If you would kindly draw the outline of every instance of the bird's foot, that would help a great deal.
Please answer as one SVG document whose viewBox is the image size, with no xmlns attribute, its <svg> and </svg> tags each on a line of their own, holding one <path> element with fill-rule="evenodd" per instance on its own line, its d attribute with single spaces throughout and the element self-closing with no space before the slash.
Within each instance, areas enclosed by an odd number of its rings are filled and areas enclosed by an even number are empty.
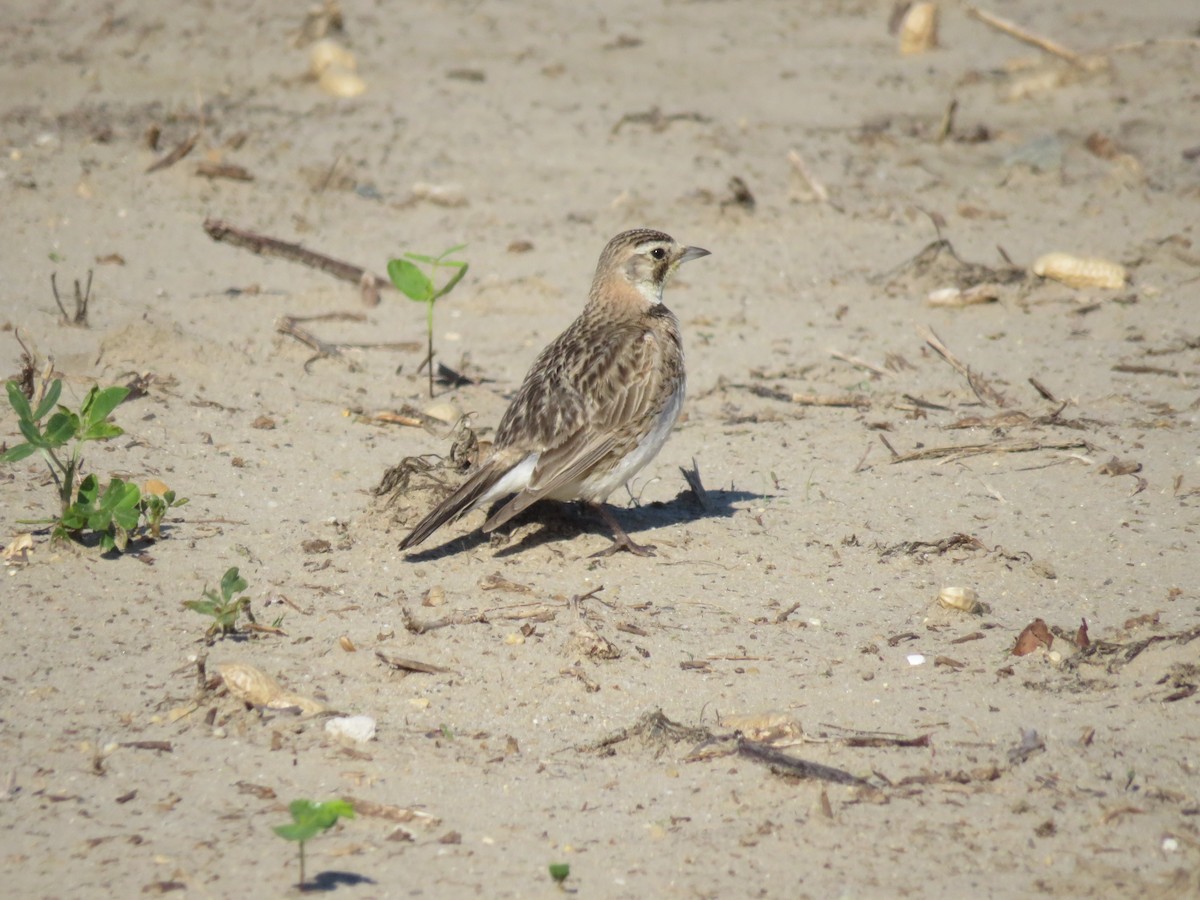
<svg viewBox="0 0 1200 900">
<path fill-rule="evenodd" d="M 608 525 L 613 534 L 613 543 L 607 548 L 592 555 L 592 558 L 604 558 L 621 551 L 627 551 L 637 556 L 644 557 L 651 557 L 656 555 L 654 545 L 642 545 L 635 542 L 630 538 L 610 511 L 601 503 L 589 503 L 605 521 Z"/>
<path fill-rule="evenodd" d="M 655 557 L 655 545 L 635 543 L 626 533 L 622 532 L 614 538 L 612 544 L 605 549 L 592 554 L 590 558 L 605 558 L 622 551 L 627 551 L 637 556 L 644 557 Z"/>
</svg>

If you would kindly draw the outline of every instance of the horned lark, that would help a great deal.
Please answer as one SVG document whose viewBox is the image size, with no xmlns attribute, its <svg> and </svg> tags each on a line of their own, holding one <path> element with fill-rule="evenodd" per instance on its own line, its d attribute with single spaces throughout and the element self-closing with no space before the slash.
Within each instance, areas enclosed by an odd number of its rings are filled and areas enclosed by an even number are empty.
<svg viewBox="0 0 1200 900">
<path fill-rule="evenodd" d="M 420 544 L 442 525 L 474 509 L 510 497 L 482 526 L 489 533 L 541 499 L 582 500 L 598 511 L 614 533 L 614 543 L 598 556 L 624 549 L 639 555 L 652 555 L 653 546 L 635 544 L 603 504 L 612 491 L 625 484 L 655 456 L 666 441 L 681 410 L 685 392 L 684 358 L 678 320 L 662 303 L 663 286 L 680 264 L 709 254 L 708 250 L 680 245 L 666 233 L 639 228 L 614 236 L 601 254 L 586 305 L 579 317 L 539 355 L 501 420 L 490 453 L 450 496 L 429 513 L 399 545 L 403 550 Z"/>
</svg>

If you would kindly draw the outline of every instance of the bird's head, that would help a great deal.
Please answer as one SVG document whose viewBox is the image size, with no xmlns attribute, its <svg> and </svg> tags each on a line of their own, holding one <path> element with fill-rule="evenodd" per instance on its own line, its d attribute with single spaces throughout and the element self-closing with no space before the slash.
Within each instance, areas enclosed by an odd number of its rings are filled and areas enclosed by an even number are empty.
<svg viewBox="0 0 1200 900">
<path fill-rule="evenodd" d="M 668 279 L 682 263 L 708 255 L 709 251 L 696 247 L 681 245 L 665 233 L 648 229 L 636 229 L 621 233 L 611 240 L 601 255 L 593 285 L 593 295 L 600 291 L 618 288 L 632 288 L 649 304 L 661 303 L 663 290 Z"/>
</svg>

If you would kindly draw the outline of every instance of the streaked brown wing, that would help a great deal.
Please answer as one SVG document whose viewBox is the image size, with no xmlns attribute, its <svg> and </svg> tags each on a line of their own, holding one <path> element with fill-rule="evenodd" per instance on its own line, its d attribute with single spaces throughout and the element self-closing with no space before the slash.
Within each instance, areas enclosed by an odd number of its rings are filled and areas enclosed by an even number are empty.
<svg viewBox="0 0 1200 900">
<path fill-rule="evenodd" d="M 633 449 L 650 426 L 664 393 L 660 360 L 663 349 L 657 339 L 646 339 L 645 327 L 629 327 L 611 335 L 602 347 L 594 347 L 574 378 L 575 396 L 579 398 L 584 414 L 577 427 L 558 431 L 543 448 L 529 485 L 486 522 L 483 530 L 491 531 L 542 498 L 552 495 L 562 487 L 582 480 L 595 468 L 611 457 L 620 458 Z"/>
</svg>

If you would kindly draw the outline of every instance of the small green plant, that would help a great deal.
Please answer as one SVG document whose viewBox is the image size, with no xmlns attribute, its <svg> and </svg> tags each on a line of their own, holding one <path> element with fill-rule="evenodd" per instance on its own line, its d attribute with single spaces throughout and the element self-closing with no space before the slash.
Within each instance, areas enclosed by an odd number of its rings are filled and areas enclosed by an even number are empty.
<svg viewBox="0 0 1200 900">
<path fill-rule="evenodd" d="M 82 475 L 82 451 L 84 443 L 111 439 L 125 433 L 108 418 L 129 393 L 128 387 L 91 387 L 77 412 L 58 403 L 62 390 L 61 379 L 54 379 L 48 386 L 43 382 L 41 396 L 35 408 L 14 380 L 5 383 L 9 402 L 17 415 L 18 426 L 26 441 L 10 448 L 0 456 L 0 463 L 14 463 L 40 452 L 47 463 L 59 494 L 60 512 L 56 518 L 28 521 L 24 524 L 52 524 L 52 540 L 65 540 L 87 531 L 97 534 L 102 550 L 123 552 L 144 521 L 151 538 L 158 538 L 166 510 L 188 503 L 161 484 L 162 491 L 144 494 L 136 485 L 113 477 L 105 487 L 95 474 Z"/>
<path fill-rule="evenodd" d="M 433 397 L 433 312 L 435 302 L 450 292 L 465 275 L 469 267 L 467 262 L 445 258 L 465 248 L 464 244 L 449 248 L 436 257 L 421 254 L 405 253 L 402 258 L 390 259 L 387 266 L 389 278 L 397 289 L 414 301 L 427 303 L 427 357 L 425 362 L 429 372 L 429 394 Z M 432 277 L 439 268 L 452 268 L 457 270 L 441 288 L 436 288 Z M 430 274 L 424 272 L 418 264 L 428 266 Z"/>
<path fill-rule="evenodd" d="M 550 876 L 560 889 L 565 889 L 565 882 L 570 873 L 570 865 L 566 863 L 551 863 L 548 868 Z"/>
<path fill-rule="evenodd" d="M 305 842 L 332 827 L 341 818 L 354 818 L 354 808 L 351 802 L 341 799 L 317 803 L 303 798 L 293 802 L 288 806 L 293 822 L 279 826 L 274 826 L 275 833 L 286 840 L 298 842 L 300 874 L 298 885 L 304 891 L 305 879 Z"/>
<path fill-rule="evenodd" d="M 230 567 L 222 577 L 219 588 L 220 593 L 208 587 L 203 591 L 203 599 L 183 602 L 185 607 L 213 619 L 213 623 L 206 633 L 206 640 L 211 641 L 218 636 L 223 636 L 236 633 L 238 620 L 243 611 L 252 622 L 253 616 L 250 610 L 250 598 L 246 595 L 234 597 L 248 587 L 248 582 L 240 576 L 238 567 Z"/>
</svg>

